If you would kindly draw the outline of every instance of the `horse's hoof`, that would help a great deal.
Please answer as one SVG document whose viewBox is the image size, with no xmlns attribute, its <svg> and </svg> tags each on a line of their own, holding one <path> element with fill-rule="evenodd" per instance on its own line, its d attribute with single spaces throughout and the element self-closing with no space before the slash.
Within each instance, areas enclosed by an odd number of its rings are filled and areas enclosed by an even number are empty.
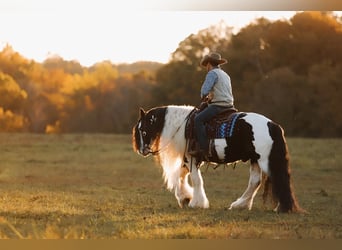
<svg viewBox="0 0 342 250">
<path fill-rule="evenodd" d="M 188 206 L 188 205 L 190 202 L 190 198 L 186 198 L 181 201 L 181 206 L 182 208 Z"/>
<path fill-rule="evenodd" d="M 205 202 L 199 203 L 190 202 L 188 206 L 191 208 L 203 208 L 205 209 L 209 208 L 209 202 L 207 201 L 203 201 Z"/>
<path fill-rule="evenodd" d="M 231 204 L 229 208 L 229 210 L 241 210 L 247 208 L 246 204 L 243 203 L 239 200 L 236 201 L 232 203 Z"/>
</svg>

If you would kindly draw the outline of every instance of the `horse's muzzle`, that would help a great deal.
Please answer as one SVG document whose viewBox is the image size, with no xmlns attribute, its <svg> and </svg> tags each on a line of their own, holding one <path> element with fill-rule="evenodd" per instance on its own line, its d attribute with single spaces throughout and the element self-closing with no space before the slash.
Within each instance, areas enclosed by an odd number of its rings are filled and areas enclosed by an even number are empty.
<svg viewBox="0 0 342 250">
<path fill-rule="evenodd" d="M 151 149 L 148 145 L 144 145 L 144 147 L 142 147 L 139 151 L 142 156 L 147 156 L 151 153 Z"/>
</svg>

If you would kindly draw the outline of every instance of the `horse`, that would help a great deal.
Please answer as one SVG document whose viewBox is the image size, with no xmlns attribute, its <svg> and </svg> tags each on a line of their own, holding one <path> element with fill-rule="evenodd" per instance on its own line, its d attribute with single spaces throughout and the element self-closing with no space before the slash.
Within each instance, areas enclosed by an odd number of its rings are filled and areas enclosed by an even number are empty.
<svg viewBox="0 0 342 250">
<path fill-rule="evenodd" d="M 278 124 L 261 114 L 250 112 L 241 112 L 235 121 L 234 127 L 229 138 L 217 138 L 212 141 L 215 157 L 210 158 L 209 162 L 220 164 L 228 164 L 240 161 L 250 161 L 249 178 L 247 188 L 239 198 L 230 204 L 229 209 L 252 209 L 254 199 L 264 178 L 270 185 L 275 203 L 274 211 L 287 213 L 303 211 L 298 204 L 293 189 L 289 160 L 289 152 L 283 128 Z M 132 142 L 134 151 L 144 157 L 151 155 L 156 157 L 163 169 L 163 178 L 168 190 L 174 193 L 178 204 L 181 208 L 187 205 L 192 208 L 209 208 L 209 202 L 205 192 L 203 180 L 200 169 L 204 162 L 198 164 L 188 152 L 189 143 L 185 135 L 187 121 L 195 108 L 187 105 L 168 105 L 151 108 L 148 112 L 141 108 L 139 118 L 132 130 Z M 192 185 L 188 184 L 190 175 Z"/>
</svg>

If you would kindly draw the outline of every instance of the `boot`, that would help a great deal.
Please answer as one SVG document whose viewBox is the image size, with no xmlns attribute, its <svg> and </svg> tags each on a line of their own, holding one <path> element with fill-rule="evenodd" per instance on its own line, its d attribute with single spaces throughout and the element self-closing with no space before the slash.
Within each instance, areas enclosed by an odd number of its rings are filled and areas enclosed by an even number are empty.
<svg viewBox="0 0 342 250">
<path fill-rule="evenodd" d="M 188 152 L 190 156 L 194 157 L 196 160 L 196 165 L 200 164 L 203 161 L 209 162 L 207 161 L 209 161 L 208 157 L 208 153 L 204 152 L 206 151 L 200 150 L 195 150 L 197 151 L 193 150 L 195 151 L 190 151 Z"/>
<path fill-rule="evenodd" d="M 193 157 L 197 157 L 200 153 L 200 151 L 195 149 L 193 150 L 188 151 L 188 154 Z"/>
<path fill-rule="evenodd" d="M 200 151 L 200 148 L 198 143 L 194 141 L 195 142 L 192 142 L 190 147 L 188 151 L 188 154 L 193 157 L 197 157 L 195 156 L 199 155 Z"/>
</svg>

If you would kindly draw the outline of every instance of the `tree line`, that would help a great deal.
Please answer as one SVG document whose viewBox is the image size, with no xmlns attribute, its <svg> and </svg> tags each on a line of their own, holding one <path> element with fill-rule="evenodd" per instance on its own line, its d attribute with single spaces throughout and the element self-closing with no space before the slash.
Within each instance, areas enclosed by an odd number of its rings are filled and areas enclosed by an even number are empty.
<svg viewBox="0 0 342 250">
<path fill-rule="evenodd" d="M 298 12 L 291 19 L 271 21 L 264 18 L 257 19 L 233 35 L 231 27 L 223 22 L 190 35 L 180 42 L 167 64 L 148 62 L 139 62 L 132 64 L 114 64 L 109 61 L 100 62 L 86 68 L 76 61 L 67 61 L 58 56 L 47 58 L 44 62 L 40 63 L 25 58 L 7 44 L 0 53 L 0 132 L 69 133 L 90 133 L 94 132 L 109 133 L 130 133 L 133 125 L 137 119 L 139 107 L 150 108 L 154 106 L 173 104 L 199 105 L 199 91 L 206 73 L 199 65 L 202 56 L 210 51 L 218 51 L 229 62 L 221 67 L 231 76 L 236 107 L 241 111 L 251 111 L 264 114 L 283 126 L 287 135 L 294 136 L 327 137 L 342 137 L 342 116 L 340 109 L 342 90 L 342 20 L 331 12 Z"/>
</svg>

